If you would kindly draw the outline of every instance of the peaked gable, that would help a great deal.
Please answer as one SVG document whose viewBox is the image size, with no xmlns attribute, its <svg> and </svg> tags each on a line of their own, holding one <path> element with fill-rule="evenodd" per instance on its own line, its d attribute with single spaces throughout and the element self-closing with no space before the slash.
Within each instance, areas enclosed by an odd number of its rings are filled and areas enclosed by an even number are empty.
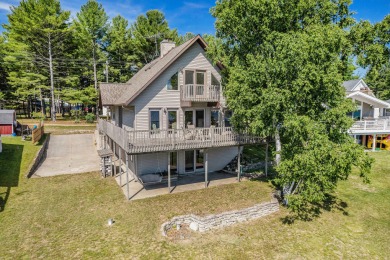
<svg viewBox="0 0 390 260">
<path fill-rule="evenodd" d="M 170 50 L 167 54 L 162 57 L 160 57 L 147 64 L 132 77 L 127 83 L 122 86 L 124 88 L 121 96 L 115 101 L 115 105 L 128 105 L 132 101 L 147 87 L 171 65 L 175 61 L 188 49 L 195 44 L 199 44 L 203 49 L 207 49 L 207 44 L 200 35 L 198 35 L 179 46 Z"/>
</svg>

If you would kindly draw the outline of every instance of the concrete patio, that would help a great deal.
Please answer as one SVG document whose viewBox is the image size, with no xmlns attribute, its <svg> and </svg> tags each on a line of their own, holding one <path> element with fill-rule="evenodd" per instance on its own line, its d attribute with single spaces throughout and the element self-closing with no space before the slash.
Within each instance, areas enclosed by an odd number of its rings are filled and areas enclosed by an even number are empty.
<svg viewBox="0 0 390 260">
<path fill-rule="evenodd" d="M 168 183 L 162 183 L 144 186 L 138 180 L 133 178 L 133 177 L 130 173 L 128 177 L 129 183 L 129 200 L 134 200 L 141 199 L 158 196 L 160 195 L 169 194 L 168 187 Z M 178 180 L 172 180 L 171 185 L 171 193 L 177 193 L 194 190 L 197 190 L 205 188 L 205 178 L 204 173 L 195 173 L 197 174 L 181 175 Z M 237 176 L 232 174 L 221 172 L 213 172 L 208 174 L 208 187 L 216 186 L 226 184 L 237 183 Z M 115 178 L 118 184 L 121 188 L 125 196 L 127 197 L 127 187 L 126 183 L 127 177 L 125 171 L 122 175 Z"/>
</svg>

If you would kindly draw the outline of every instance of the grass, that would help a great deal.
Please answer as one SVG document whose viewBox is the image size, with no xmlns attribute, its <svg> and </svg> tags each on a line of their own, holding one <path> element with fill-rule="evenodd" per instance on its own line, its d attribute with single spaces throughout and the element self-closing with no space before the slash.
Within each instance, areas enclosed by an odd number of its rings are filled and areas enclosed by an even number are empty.
<svg viewBox="0 0 390 260">
<path fill-rule="evenodd" d="M 174 216 L 191 213 L 205 215 L 232 209 L 243 208 L 268 199 L 272 187 L 266 182 L 245 182 L 130 202 L 126 201 L 113 179 L 101 179 L 98 173 L 91 173 L 24 180 L 23 176 L 34 149 L 27 143 L 17 143 L 14 139 L 3 138 L 3 143 L 15 142 L 19 145 L 23 146 L 20 165 L 6 170 L 0 166 L 0 182 L 9 175 L 20 175 L 17 185 L 12 188 L 3 212 L 0 212 L 0 241 L 2 258 L 127 258 L 150 259 L 173 258 L 185 259 L 224 258 L 232 259 L 287 258 L 383 258 L 387 258 L 390 252 L 388 246 L 390 242 L 390 167 L 388 160 L 390 154 L 386 152 L 372 153 L 376 160 L 371 178 L 372 184 L 363 184 L 356 174 L 352 175 L 349 181 L 342 181 L 337 191 L 340 207 L 324 212 L 319 218 L 309 222 L 296 222 L 290 225 L 282 223 L 281 219 L 289 213 L 284 209 L 271 216 L 261 219 L 202 234 L 195 233 L 189 240 L 174 242 L 162 237 L 160 233 L 161 224 Z M 12 153 L 8 151 L 6 160 L 0 153 L 0 165 L 11 159 Z M 116 223 L 109 228 L 106 224 L 108 218 L 114 218 Z M 18 146 L 10 146 L 6 149 L 13 149 Z"/>
<path fill-rule="evenodd" d="M 77 134 L 88 134 L 93 133 L 96 129 L 96 125 L 45 125 L 45 132 L 55 135 Z"/>
</svg>

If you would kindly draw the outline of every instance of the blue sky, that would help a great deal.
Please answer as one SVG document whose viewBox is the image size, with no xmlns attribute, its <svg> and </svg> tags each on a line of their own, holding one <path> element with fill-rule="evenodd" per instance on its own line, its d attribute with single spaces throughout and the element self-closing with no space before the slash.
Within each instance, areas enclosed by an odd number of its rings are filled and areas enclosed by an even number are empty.
<svg viewBox="0 0 390 260">
<path fill-rule="evenodd" d="M 214 25 L 214 18 L 210 15 L 209 10 L 215 4 L 215 0 L 172 0 L 168 1 L 158 0 L 137 1 L 133 0 L 100 0 L 107 13 L 111 18 L 119 14 L 128 19 L 131 24 L 139 14 L 144 14 L 147 10 L 154 9 L 158 9 L 164 12 L 171 28 L 177 28 L 180 34 L 191 32 L 197 34 L 209 33 L 212 34 L 215 32 Z M 390 14 L 390 0 L 354 0 L 351 9 L 357 12 L 355 16 L 356 20 L 364 19 L 373 22 L 377 22 L 383 19 L 385 15 Z M 18 5 L 19 0 L 0 0 L 0 24 L 7 23 L 7 16 L 10 5 Z M 81 5 L 87 1 L 71 0 L 61 0 L 62 7 L 67 10 L 71 11 L 73 17 L 79 10 Z"/>
</svg>

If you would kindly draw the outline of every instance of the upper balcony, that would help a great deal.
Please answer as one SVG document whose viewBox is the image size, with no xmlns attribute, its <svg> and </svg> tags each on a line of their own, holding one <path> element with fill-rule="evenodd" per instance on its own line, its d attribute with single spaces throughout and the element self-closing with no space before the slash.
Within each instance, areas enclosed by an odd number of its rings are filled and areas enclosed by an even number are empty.
<svg viewBox="0 0 390 260">
<path fill-rule="evenodd" d="M 107 136 L 124 149 L 129 154 L 135 154 L 157 152 L 183 150 L 200 149 L 216 147 L 236 146 L 240 145 L 260 143 L 264 140 L 264 138 L 244 133 L 237 133 L 230 127 L 191 128 L 181 129 L 167 129 L 145 130 L 127 131 L 99 118 L 98 125 L 99 132 Z"/>
<path fill-rule="evenodd" d="M 387 118 L 380 118 L 376 119 L 368 120 L 356 121 L 350 129 L 350 133 L 356 135 L 377 134 L 390 134 L 390 120 Z"/>
<path fill-rule="evenodd" d="M 200 102 L 216 102 L 220 101 L 220 86 L 218 85 L 209 85 L 189 84 L 185 84 L 187 85 L 182 85 L 180 86 L 181 96 L 181 101 Z"/>
</svg>

